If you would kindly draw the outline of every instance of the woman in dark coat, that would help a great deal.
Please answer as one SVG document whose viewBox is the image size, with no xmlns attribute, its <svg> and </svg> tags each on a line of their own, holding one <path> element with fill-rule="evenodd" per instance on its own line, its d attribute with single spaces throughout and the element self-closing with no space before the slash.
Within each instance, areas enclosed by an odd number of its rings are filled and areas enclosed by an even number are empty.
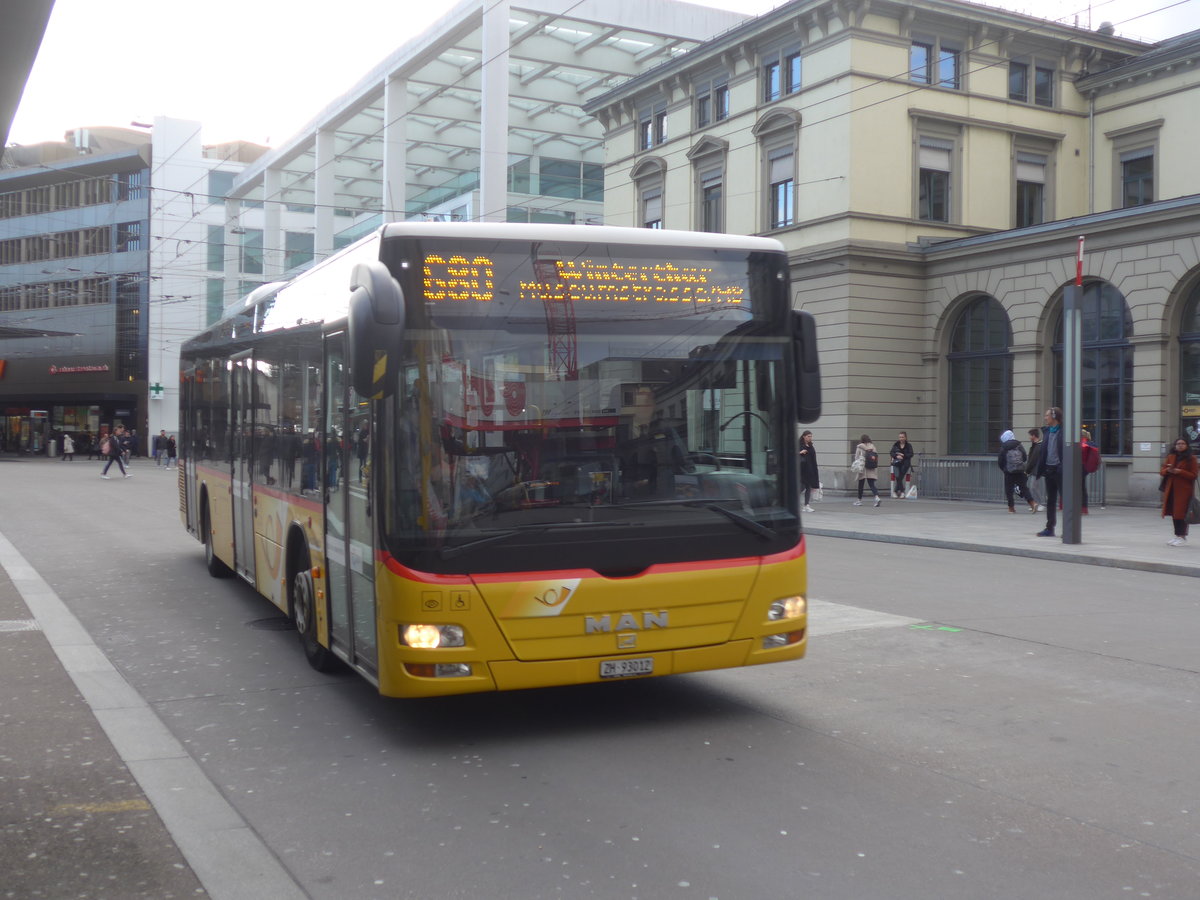
<svg viewBox="0 0 1200 900">
<path fill-rule="evenodd" d="M 1188 505 L 1193 495 L 1198 470 L 1200 466 L 1195 456 L 1191 453 L 1188 441 L 1182 436 L 1175 441 L 1173 452 L 1168 455 L 1161 471 L 1163 478 L 1163 486 L 1162 517 L 1172 517 L 1174 528 L 1174 537 L 1167 542 L 1170 546 L 1180 546 L 1186 543 L 1188 524 L 1186 520 Z"/>
<path fill-rule="evenodd" d="M 800 477 L 804 499 L 803 512 L 815 512 L 810 504 L 812 492 L 820 487 L 820 482 L 816 451 L 813 443 L 812 432 L 807 430 L 802 433 L 799 452 L 800 466 Z"/>
</svg>

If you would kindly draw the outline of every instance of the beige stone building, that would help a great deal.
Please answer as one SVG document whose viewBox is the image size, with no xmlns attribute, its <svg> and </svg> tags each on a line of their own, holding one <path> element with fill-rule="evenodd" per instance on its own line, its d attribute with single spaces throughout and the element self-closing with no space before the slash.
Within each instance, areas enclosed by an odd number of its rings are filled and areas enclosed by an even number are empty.
<svg viewBox="0 0 1200 900">
<path fill-rule="evenodd" d="M 587 103 L 606 133 L 605 212 L 607 223 L 773 235 L 791 251 L 794 303 L 819 317 L 825 392 L 824 415 L 813 431 L 831 463 L 866 431 L 886 448 L 903 428 L 924 456 L 968 460 L 995 457 L 1001 432 L 1011 426 L 1022 437 L 1061 396 L 1061 289 L 1074 280 L 1077 239 L 1084 235 L 1083 424 L 1095 434 L 1106 463 L 1102 481 L 1108 502 L 1154 502 L 1163 445 L 1183 430 L 1200 446 L 1200 172 L 1193 162 L 1200 129 L 1200 32 L 1152 45 L 1120 38 L 1107 26 L 1091 31 L 955 0 L 797 0 L 723 34 Z"/>
</svg>

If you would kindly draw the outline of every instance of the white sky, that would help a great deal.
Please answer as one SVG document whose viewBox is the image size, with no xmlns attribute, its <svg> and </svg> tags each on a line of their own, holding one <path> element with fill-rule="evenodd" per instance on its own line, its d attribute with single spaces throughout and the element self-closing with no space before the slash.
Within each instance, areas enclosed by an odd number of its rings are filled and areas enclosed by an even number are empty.
<svg viewBox="0 0 1200 900">
<path fill-rule="evenodd" d="M 244 0 L 58 0 L 10 132 L 10 142 L 25 144 L 62 139 L 65 130 L 88 126 L 126 126 L 132 121 L 149 123 L 158 115 L 201 121 L 205 144 L 240 139 L 271 145 L 281 144 L 391 52 L 457 6 L 456 0 L 290 0 L 286 3 Z M 1120 36 L 1156 42 L 1200 27 L 1200 0 L 988 0 L 987 5 L 1094 28 L 1104 21 L 1113 22 Z M 704 5 L 756 14 L 783 4 L 778 0 L 692 0 Z"/>
</svg>

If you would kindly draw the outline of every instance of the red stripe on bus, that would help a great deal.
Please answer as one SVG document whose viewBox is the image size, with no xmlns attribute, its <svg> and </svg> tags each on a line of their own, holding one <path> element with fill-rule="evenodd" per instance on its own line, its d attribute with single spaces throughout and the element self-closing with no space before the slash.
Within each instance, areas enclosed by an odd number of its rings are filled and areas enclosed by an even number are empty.
<svg viewBox="0 0 1200 900">
<path fill-rule="evenodd" d="M 303 508 L 312 512 L 323 513 L 323 506 L 319 500 L 314 500 L 284 491 L 257 484 L 251 484 L 252 493 L 265 495 Z M 221 480 L 225 484 L 231 484 L 232 479 L 228 469 L 218 469 L 208 466 L 197 464 L 196 468 L 197 476 L 202 473 Z"/>
</svg>

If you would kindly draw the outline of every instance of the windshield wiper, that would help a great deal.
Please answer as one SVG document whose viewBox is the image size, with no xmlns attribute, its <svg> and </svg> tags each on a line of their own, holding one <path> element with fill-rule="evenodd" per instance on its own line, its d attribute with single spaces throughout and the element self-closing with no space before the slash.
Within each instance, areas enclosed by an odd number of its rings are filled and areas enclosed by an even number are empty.
<svg viewBox="0 0 1200 900">
<path fill-rule="evenodd" d="M 583 528 L 622 526 L 630 527 L 636 524 L 631 522 L 602 521 L 600 522 L 578 522 L 534 523 L 516 526 L 508 530 L 485 536 L 465 543 L 443 547 L 438 551 L 441 559 L 451 559 L 464 553 L 482 546 L 503 541 L 520 534 L 538 533 Z"/>
<path fill-rule="evenodd" d="M 629 502 L 617 504 L 620 508 L 659 506 L 689 506 L 705 508 L 722 515 L 743 528 L 767 539 L 778 537 L 775 531 L 742 514 L 718 505 L 722 500 L 710 500 L 694 498 L 684 498 L 682 499 L 671 499 Z"/>
</svg>

